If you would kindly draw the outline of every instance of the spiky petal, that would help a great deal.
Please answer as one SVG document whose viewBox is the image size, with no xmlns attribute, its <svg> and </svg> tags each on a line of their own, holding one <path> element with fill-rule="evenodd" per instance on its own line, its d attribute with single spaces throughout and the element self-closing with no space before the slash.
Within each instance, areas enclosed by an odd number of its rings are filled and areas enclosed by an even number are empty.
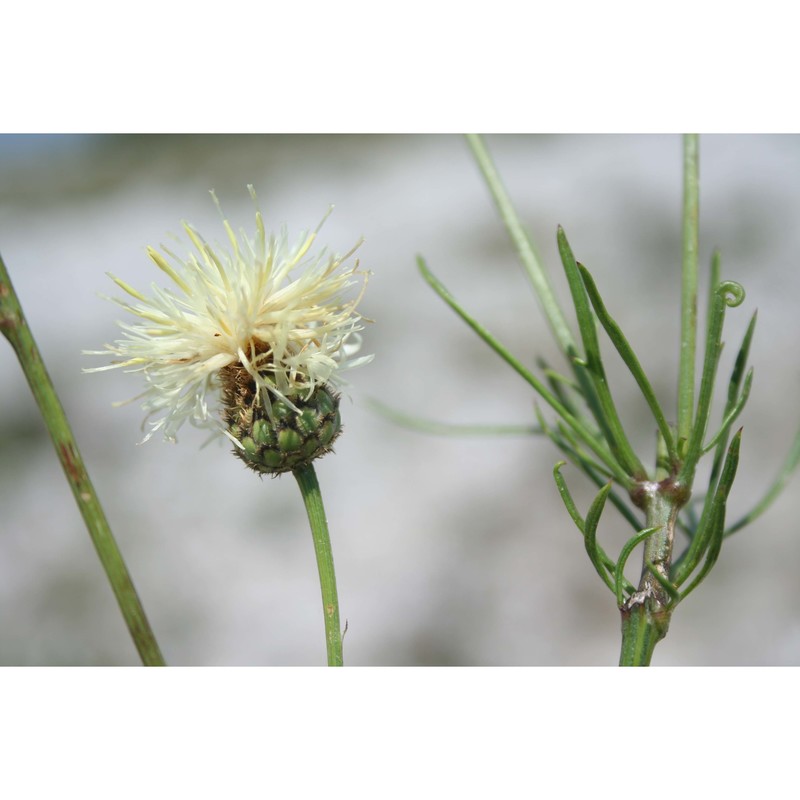
<svg viewBox="0 0 800 800">
<path fill-rule="evenodd" d="M 152 284 L 149 298 L 112 274 L 112 279 L 132 299 L 114 300 L 139 320 L 133 324 L 119 322 L 124 336 L 103 350 L 87 352 L 120 359 L 109 365 L 85 371 L 94 372 L 117 368 L 143 374 L 147 387 L 141 397 L 151 428 L 145 440 L 160 431 L 167 440 L 174 441 L 178 429 L 186 422 L 225 434 L 226 426 L 220 406 L 221 372 L 232 365 L 245 371 L 255 383 L 257 401 L 269 417 L 275 398 L 295 409 L 295 398 L 310 398 L 318 386 L 339 386 L 341 371 L 368 362 L 373 356 L 355 357 L 361 346 L 362 317 L 356 310 L 366 284 L 367 273 L 358 270 L 358 262 L 344 267 L 360 243 L 342 257 L 323 249 L 311 254 L 318 231 L 302 234 L 293 246 L 284 227 L 278 236 L 267 236 L 261 212 L 256 204 L 256 230 L 252 239 L 243 229 L 236 234 L 220 209 L 228 241 L 227 248 L 212 248 L 187 221 L 182 225 L 194 249 L 184 259 L 162 246 L 163 253 L 148 247 L 149 258 L 172 281 L 168 289 Z"/>
</svg>

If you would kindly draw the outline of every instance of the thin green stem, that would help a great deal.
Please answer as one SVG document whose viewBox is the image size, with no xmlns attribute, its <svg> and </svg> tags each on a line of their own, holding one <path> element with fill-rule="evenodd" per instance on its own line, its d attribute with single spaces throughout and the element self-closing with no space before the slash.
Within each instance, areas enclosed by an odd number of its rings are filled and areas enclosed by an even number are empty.
<svg viewBox="0 0 800 800">
<path fill-rule="evenodd" d="M 649 666 L 656 646 L 663 637 L 658 627 L 654 625 L 647 610 L 644 605 L 638 605 L 622 613 L 622 642 L 619 666 Z"/>
<path fill-rule="evenodd" d="M 646 541 L 644 551 L 644 563 L 649 562 L 662 577 L 669 581 L 674 537 L 674 530 L 678 509 L 678 503 L 656 484 L 650 484 L 649 495 L 645 503 L 647 526 L 658 529 Z M 661 585 L 653 578 L 652 570 L 644 568 L 639 590 L 657 599 L 658 604 L 667 605 L 667 597 L 660 595 L 656 587 Z"/>
<path fill-rule="evenodd" d="M 562 352 L 566 354 L 575 350 L 575 343 L 566 318 L 559 305 L 548 274 L 542 265 L 503 185 L 481 136 L 469 133 L 466 138 L 491 193 L 503 221 L 523 263 L 543 311 Z"/>
<path fill-rule="evenodd" d="M 669 582 L 670 566 L 674 541 L 674 528 L 682 497 L 674 495 L 670 486 L 651 482 L 640 485 L 641 496 L 638 503 L 645 509 L 647 528 L 656 530 L 645 540 L 642 577 L 638 588 L 621 608 L 622 626 L 622 640 L 620 666 L 648 666 L 656 645 L 667 633 L 674 604 L 671 593 L 664 589 L 664 581 Z"/>
<path fill-rule="evenodd" d="M 697 134 L 688 134 L 683 137 L 684 151 L 683 245 L 681 309 L 681 338 L 679 368 L 678 403 L 678 440 L 688 441 L 692 427 L 694 408 L 695 353 L 696 347 L 699 226 L 699 151 Z"/>
<path fill-rule="evenodd" d="M 143 664 L 147 666 L 164 666 L 164 660 L 88 474 L 62 407 L 26 321 L 4 263 L 0 257 L 0 330 L 9 341 L 19 360 L 48 430 L 67 479 Z"/>
<path fill-rule="evenodd" d="M 313 465 L 308 464 L 293 471 L 300 488 L 310 523 L 319 573 L 325 626 L 328 666 L 334 667 L 343 666 L 342 634 L 340 626 L 339 606 L 332 550 L 326 517 L 319 485 Z"/>
</svg>

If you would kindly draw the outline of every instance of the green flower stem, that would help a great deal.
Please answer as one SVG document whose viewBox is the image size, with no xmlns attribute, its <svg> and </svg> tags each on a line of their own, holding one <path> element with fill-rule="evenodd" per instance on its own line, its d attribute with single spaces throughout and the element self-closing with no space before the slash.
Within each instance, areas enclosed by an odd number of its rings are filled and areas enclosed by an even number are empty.
<svg viewBox="0 0 800 800">
<path fill-rule="evenodd" d="M 654 530 L 645 542 L 642 577 L 638 588 L 621 608 L 622 626 L 622 639 L 620 666 L 649 666 L 656 645 L 667 633 L 674 602 L 662 584 L 669 581 L 676 518 L 683 498 L 674 491 L 668 482 L 656 483 L 640 484 L 639 504 L 646 510 L 646 527 Z"/>
<path fill-rule="evenodd" d="M 342 633 L 340 627 L 339 607 L 332 550 L 320 488 L 313 465 L 309 463 L 294 470 L 294 474 L 301 491 L 310 523 L 319 573 L 324 615 L 328 666 L 335 667 L 343 666 Z"/>
<path fill-rule="evenodd" d="M 40 410 L 65 474 L 99 557 L 107 575 L 128 628 L 143 664 L 147 666 L 164 666 L 165 663 L 132 581 L 89 477 L 63 410 L 26 321 L 4 263 L 0 257 L 0 330 L 8 339 L 18 358 Z"/>
<path fill-rule="evenodd" d="M 467 134 L 467 141 L 491 192 L 492 196 L 525 268 L 544 313 L 562 352 L 566 354 L 576 351 L 576 346 L 566 318 L 559 305 L 548 274 L 543 267 L 517 214 L 493 163 L 482 137 L 476 134 Z"/>
<path fill-rule="evenodd" d="M 682 263 L 681 328 L 678 395 L 678 440 L 688 441 L 692 427 L 694 408 L 695 353 L 696 347 L 699 226 L 699 151 L 697 134 L 686 134 L 684 140 L 683 258 Z"/>
</svg>

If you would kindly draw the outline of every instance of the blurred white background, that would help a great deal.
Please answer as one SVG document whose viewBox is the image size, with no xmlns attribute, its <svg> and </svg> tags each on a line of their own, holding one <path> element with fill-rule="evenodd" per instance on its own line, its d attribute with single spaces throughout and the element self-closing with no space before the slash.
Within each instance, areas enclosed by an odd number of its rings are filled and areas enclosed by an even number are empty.
<svg viewBox="0 0 800 800">
<path fill-rule="evenodd" d="M 212 242 L 224 236 L 208 190 L 214 187 L 233 225 L 253 229 L 253 210 L 245 184 L 255 184 L 269 228 L 313 229 L 332 202 L 336 207 L 319 240 L 344 252 L 363 234 L 360 262 L 374 273 L 361 309 L 376 322 L 365 331 L 365 352 L 376 353 L 373 364 L 350 373 L 352 401 L 343 399 L 345 433 L 318 469 L 332 533 L 349 665 L 612 665 L 619 659 L 619 618 L 614 599 L 597 577 L 552 482 L 551 468 L 559 456 L 549 441 L 532 438 L 441 438 L 400 429 L 366 408 L 369 395 L 412 414 L 455 422 L 532 423 L 533 393 L 428 288 L 415 269 L 418 252 L 465 306 L 528 364 L 539 354 L 558 362 L 542 316 L 463 139 L 457 136 L 27 137 L 0 137 L 0 247 L 79 444 L 167 661 L 177 665 L 311 665 L 325 662 L 319 591 L 310 535 L 298 491 L 292 479 L 259 480 L 221 445 L 199 450 L 204 436 L 188 429 L 175 447 L 157 440 L 139 446 L 142 415 L 135 403 L 116 409 L 110 405 L 140 392 L 138 378 L 123 373 L 81 374 L 101 361 L 80 354 L 115 338 L 120 310 L 97 294 L 116 294 L 108 269 L 142 290 L 161 277 L 144 253 L 189 220 Z M 555 226 L 563 224 L 578 259 L 587 265 L 669 409 L 674 409 L 680 260 L 681 144 L 678 136 L 580 136 L 489 136 L 499 171 L 566 300 L 555 244 Z M 778 468 L 798 424 L 800 247 L 800 137 L 708 136 L 701 139 L 701 265 L 717 245 L 722 249 L 724 276 L 745 284 L 746 304 L 729 312 L 723 370 L 730 366 L 752 309 L 760 309 L 751 359 L 756 369 L 729 518 L 734 519 L 760 497 Z M 0 664 L 137 664 L 136 654 L 12 351 L 0 340 Z M 656 650 L 654 665 L 775 665 L 800 663 L 800 550 L 797 481 L 765 516 L 726 542 L 715 570 L 675 614 L 668 637 Z M 615 396 L 641 453 L 652 453 L 653 427 L 634 386 L 607 349 Z M 609 509 L 601 523 L 600 540 L 615 554 L 631 532 Z M 583 510 L 594 493 L 569 466 L 565 473 Z M 629 578 L 637 579 L 637 559 L 630 559 Z"/>
</svg>

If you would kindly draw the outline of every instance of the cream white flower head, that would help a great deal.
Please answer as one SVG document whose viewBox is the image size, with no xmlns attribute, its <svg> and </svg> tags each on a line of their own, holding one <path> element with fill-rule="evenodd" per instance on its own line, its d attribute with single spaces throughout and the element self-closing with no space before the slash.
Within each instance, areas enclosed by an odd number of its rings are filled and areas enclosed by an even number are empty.
<svg viewBox="0 0 800 800">
<path fill-rule="evenodd" d="M 122 359 L 110 365 L 87 370 L 93 372 L 116 368 L 142 373 L 148 387 L 140 397 L 151 427 L 145 441 L 159 431 L 172 442 L 183 422 L 225 434 L 220 402 L 221 370 L 234 365 L 253 378 L 260 403 L 268 413 L 275 397 L 293 405 L 292 398 L 308 398 L 318 386 L 341 384 L 340 371 L 371 361 L 372 356 L 355 357 L 361 346 L 362 317 L 356 310 L 366 284 L 367 273 L 358 269 L 358 261 L 348 268 L 343 265 L 362 242 L 342 257 L 323 248 L 312 256 L 311 251 L 321 224 L 313 233 L 305 233 L 291 246 L 285 226 L 277 236 L 266 234 L 262 215 L 256 204 L 256 231 L 252 239 L 241 229 L 237 235 L 219 208 L 230 247 L 213 249 L 187 221 L 182 224 L 195 250 L 183 259 L 161 246 L 167 257 L 150 247 L 147 255 L 173 282 L 169 289 L 152 284 L 150 298 L 109 273 L 115 283 L 137 302 L 114 300 L 140 320 L 133 324 L 118 322 L 125 337 L 88 354 L 113 356 Z M 253 186 L 247 187 L 257 203 Z"/>
</svg>

